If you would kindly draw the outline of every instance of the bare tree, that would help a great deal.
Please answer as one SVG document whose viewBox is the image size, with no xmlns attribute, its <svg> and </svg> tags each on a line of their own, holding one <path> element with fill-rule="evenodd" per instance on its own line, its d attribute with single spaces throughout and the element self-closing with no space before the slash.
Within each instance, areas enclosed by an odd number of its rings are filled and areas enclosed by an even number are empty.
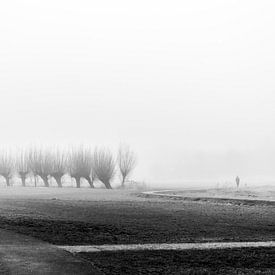
<svg viewBox="0 0 275 275">
<path fill-rule="evenodd" d="M 53 169 L 52 166 L 52 155 L 50 151 L 48 150 L 36 148 L 32 148 L 29 152 L 29 158 L 30 168 L 33 173 L 35 178 L 38 176 L 43 180 L 45 187 L 49 187 L 48 177 L 51 173 Z"/>
<path fill-rule="evenodd" d="M 10 179 L 12 175 L 13 167 L 14 169 L 14 162 L 12 156 L 7 151 L 3 151 L 1 152 L 0 153 L 0 174 L 4 177 L 6 181 L 6 185 L 9 186 L 10 186 Z"/>
<path fill-rule="evenodd" d="M 79 146 L 81 147 L 75 148 L 73 149 L 70 155 L 69 160 L 69 165 L 68 165 L 71 176 L 76 179 L 77 188 L 80 188 L 80 184 L 81 178 L 85 178 L 88 182 L 91 188 L 94 188 L 93 182 L 90 177 L 91 173 L 92 163 L 92 154 L 90 149 L 83 146 Z"/>
<path fill-rule="evenodd" d="M 68 157 L 64 151 L 56 150 L 51 154 L 52 166 L 52 170 L 50 171 L 50 175 L 55 179 L 59 188 L 63 187 L 62 186 L 62 179 L 63 175 L 68 171 L 66 171 L 67 169 Z"/>
<path fill-rule="evenodd" d="M 22 186 L 25 187 L 26 185 L 26 181 L 27 175 L 28 175 L 30 171 L 28 155 L 27 151 L 23 149 L 22 148 L 19 154 L 16 158 L 16 162 L 15 167 L 16 165 L 16 170 L 20 177 L 22 182 Z"/>
<path fill-rule="evenodd" d="M 103 182 L 107 189 L 112 189 L 110 181 L 114 178 L 115 174 L 115 162 L 112 153 L 107 149 L 98 149 L 96 148 L 93 155 L 93 170 L 97 178 L 102 182 Z"/>
<path fill-rule="evenodd" d="M 125 188 L 125 182 L 126 180 L 130 175 L 135 167 L 137 163 L 137 159 L 136 154 L 132 151 L 128 145 L 122 145 L 119 147 L 117 161 L 118 161 L 118 165 L 122 180 L 121 185 L 121 187 Z"/>
</svg>

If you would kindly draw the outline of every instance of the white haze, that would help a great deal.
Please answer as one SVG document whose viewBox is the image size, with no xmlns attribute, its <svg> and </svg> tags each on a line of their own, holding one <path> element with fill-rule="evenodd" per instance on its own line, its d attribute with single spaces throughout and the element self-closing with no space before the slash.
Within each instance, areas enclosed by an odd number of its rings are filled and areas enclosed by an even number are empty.
<svg viewBox="0 0 275 275">
<path fill-rule="evenodd" d="M 126 1 L 50 0 L 46 1 L 32 0 L 21 1 L 9 0 L 0 3 L 0 124 L 1 128 L 0 145 L 16 146 L 33 143 L 65 145 L 75 143 L 109 146 L 115 150 L 120 142 L 126 142 L 137 152 L 139 161 L 134 178 L 154 182 L 177 182 L 193 180 L 207 181 L 233 180 L 237 174 L 243 179 L 262 182 L 275 178 L 275 37 L 274 33 L 275 19 L 275 1 L 212 1 Z"/>
</svg>

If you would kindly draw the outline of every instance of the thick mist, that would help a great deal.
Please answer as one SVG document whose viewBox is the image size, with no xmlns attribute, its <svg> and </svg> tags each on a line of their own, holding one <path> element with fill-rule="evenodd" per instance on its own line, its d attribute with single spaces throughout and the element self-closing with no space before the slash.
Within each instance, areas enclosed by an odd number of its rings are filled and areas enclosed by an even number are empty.
<svg viewBox="0 0 275 275">
<path fill-rule="evenodd" d="M 11 1 L 0 3 L 0 122 L 1 128 L 0 147 L 28 145 L 32 143 L 66 145 L 80 143 L 110 146 L 115 153 L 121 142 L 127 142 L 138 155 L 138 165 L 133 177 L 138 180 L 160 183 L 192 181 L 233 181 L 237 174 L 246 181 L 261 183 L 274 180 L 275 174 L 275 95 L 274 12 L 275 4 L 271 1 L 214 1 L 167 2 L 163 1 L 139 1 L 134 4 L 127 1 L 32 1 Z"/>
</svg>

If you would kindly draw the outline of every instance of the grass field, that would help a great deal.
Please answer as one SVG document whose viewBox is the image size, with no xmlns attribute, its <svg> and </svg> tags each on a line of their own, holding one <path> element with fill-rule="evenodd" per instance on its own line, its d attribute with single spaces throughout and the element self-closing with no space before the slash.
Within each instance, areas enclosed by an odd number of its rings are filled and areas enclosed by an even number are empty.
<svg viewBox="0 0 275 275">
<path fill-rule="evenodd" d="M 235 204 L 196 200 L 177 200 L 164 198 L 141 196 L 134 191 L 122 190 L 55 188 L 19 188 L 4 188 L 0 189 L 0 227 L 35 237 L 54 244 L 65 245 L 88 244 L 114 244 L 192 242 L 219 241 L 263 241 L 274 240 L 275 232 L 275 207 L 271 204 Z M 192 274 L 206 274 L 223 269 L 231 275 L 233 270 L 239 270 L 240 274 L 252 274 L 257 271 L 266 274 L 275 273 L 275 268 L 272 264 L 271 255 L 274 255 L 274 249 L 267 249 L 235 250 L 230 250 L 206 252 L 155 252 L 107 253 L 94 254 L 88 253 L 81 255 L 92 261 L 108 274 L 147 274 L 147 270 L 154 274 L 186 274 L 182 272 L 198 272 Z M 142 266 L 140 273 L 134 270 L 133 261 L 136 261 L 136 266 Z M 243 260 L 235 261 L 238 257 Z M 247 264 L 246 260 L 252 264 Z"/>
<path fill-rule="evenodd" d="M 275 248 L 260 248 L 248 249 L 231 249 L 208 251 L 160 251 L 125 252 L 81 253 L 81 256 L 93 262 L 99 268 L 107 274 L 180 274 L 248 274 L 274 274 Z"/>
</svg>

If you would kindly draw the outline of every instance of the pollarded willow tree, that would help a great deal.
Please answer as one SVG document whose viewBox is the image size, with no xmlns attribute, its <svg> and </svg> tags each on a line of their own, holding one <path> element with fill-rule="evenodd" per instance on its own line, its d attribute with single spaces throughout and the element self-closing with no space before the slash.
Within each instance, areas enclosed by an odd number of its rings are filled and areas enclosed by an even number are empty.
<svg viewBox="0 0 275 275">
<path fill-rule="evenodd" d="M 68 158 L 67 154 L 63 151 L 58 150 L 54 150 L 51 154 L 52 164 L 50 174 L 55 180 L 59 188 L 63 187 L 62 186 L 62 178 L 67 171 L 68 162 Z"/>
<path fill-rule="evenodd" d="M 50 151 L 50 150 L 38 148 L 31 148 L 29 152 L 29 158 L 30 168 L 32 172 L 35 177 L 39 176 L 43 181 L 45 187 L 49 187 L 49 184 L 48 177 L 51 173 L 53 169 L 52 168 L 52 155 Z"/>
<path fill-rule="evenodd" d="M 97 178 L 104 184 L 107 189 L 112 189 L 111 184 L 111 182 L 115 175 L 115 161 L 113 156 L 110 150 L 104 148 L 100 149 L 96 148 L 93 155 L 93 170 Z"/>
<path fill-rule="evenodd" d="M 76 180 L 77 188 L 80 188 L 81 177 L 87 180 L 91 188 L 94 188 L 93 182 L 91 179 L 92 158 L 92 154 L 90 149 L 86 147 L 82 146 L 77 147 L 79 148 L 73 148 L 69 157 L 69 164 L 68 166 L 70 174 Z"/>
<path fill-rule="evenodd" d="M 132 151 L 128 145 L 121 145 L 118 151 L 118 155 L 117 160 L 119 169 L 121 176 L 121 187 L 124 188 L 125 186 L 125 182 L 130 175 L 133 171 L 136 166 L 137 162 L 137 159 L 136 154 Z"/>
<path fill-rule="evenodd" d="M 18 155 L 16 157 L 15 166 L 16 170 L 20 177 L 22 182 L 22 186 L 25 187 L 26 185 L 26 181 L 27 175 L 28 175 L 30 171 L 29 160 L 29 156 L 27 151 L 22 149 Z"/>
<path fill-rule="evenodd" d="M 12 156 L 6 151 L 1 151 L 0 154 L 0 175 L 1 175 L 5 178 L 7 187 L 8 186 L 10 186 L 10 178 L 11 178 L 14 167 L 14 160 Z"/>
</svg>

